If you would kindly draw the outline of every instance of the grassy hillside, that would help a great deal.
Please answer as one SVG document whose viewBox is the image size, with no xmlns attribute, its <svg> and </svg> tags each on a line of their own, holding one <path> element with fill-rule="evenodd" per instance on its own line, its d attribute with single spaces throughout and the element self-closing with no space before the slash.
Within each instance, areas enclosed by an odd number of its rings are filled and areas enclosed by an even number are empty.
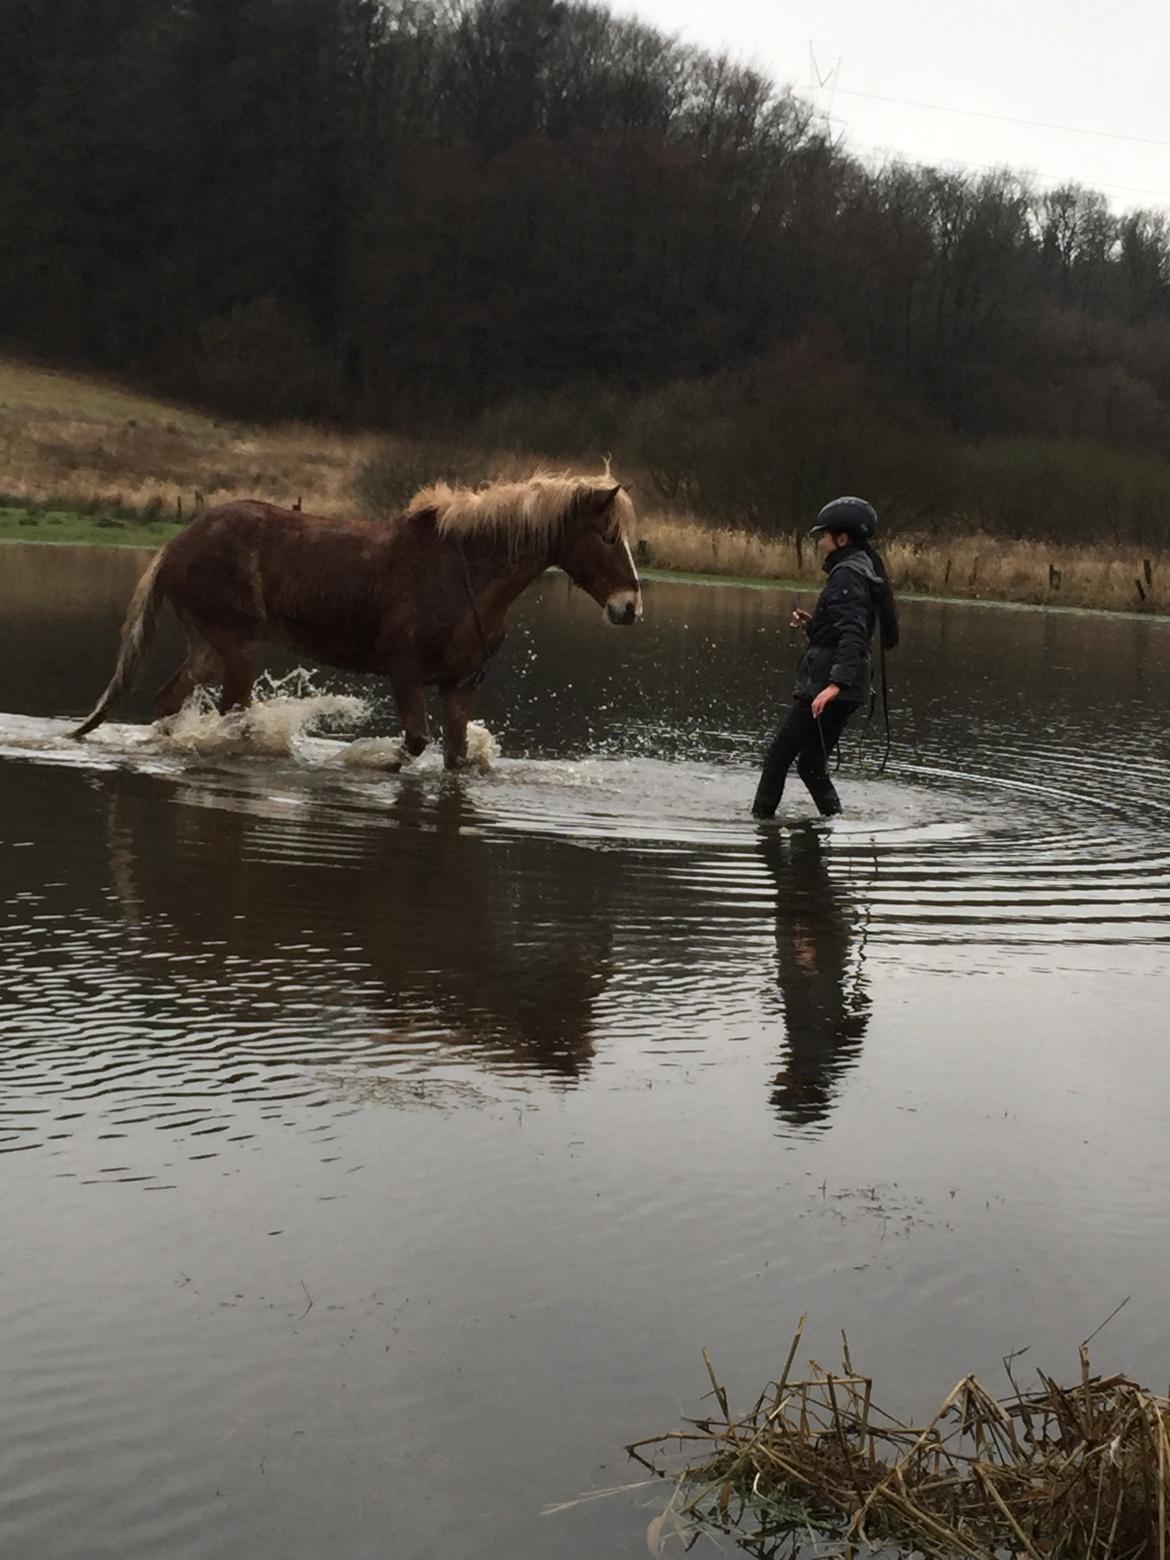
<svg viewBox="0 0 1170 1560">
<path fill-rule="evenodd" d="M 201 503 L 248 495 L 290 503 L 301 497 L 306 506 L 339 513 L 353 510 L 352 483 L 355 471 L 368 456 L 374 441 L 368 436 L 343 437 L 323 430 L 294 427 L 257 429 L 216 420 L 115 385 L 0 359 L 0 504 L 8 510 L 51 508 L 76 514 L 152 515 L 176 520 Z M 109 526 L 110 536 L 94 535 L 93 540 L 128 540 Z"/>
</svg>

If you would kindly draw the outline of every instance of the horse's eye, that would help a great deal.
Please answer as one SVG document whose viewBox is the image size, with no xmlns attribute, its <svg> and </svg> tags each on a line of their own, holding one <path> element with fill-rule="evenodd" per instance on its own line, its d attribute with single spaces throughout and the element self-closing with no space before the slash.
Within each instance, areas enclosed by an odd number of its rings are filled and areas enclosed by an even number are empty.
<svg viewBox="0 0 1170 1560">
<path fill-rule="evenodd" d="M 607 546 L 616 546 L 619 540 L 619 532 L 615 528 L 613 531 L 603 534 L 602 539 Z"/>
</svg>

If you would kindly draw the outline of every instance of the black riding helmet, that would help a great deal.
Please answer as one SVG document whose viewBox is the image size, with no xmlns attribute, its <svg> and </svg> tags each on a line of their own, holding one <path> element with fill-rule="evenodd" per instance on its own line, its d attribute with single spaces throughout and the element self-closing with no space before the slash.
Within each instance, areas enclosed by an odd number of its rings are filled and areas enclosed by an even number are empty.
<svg viewBox="0 0 1170 1560">
<path fill-rule="evenodd" d="M 823 507 L 808 534 L 812 538 L 826 531 L 833 534 L 844 533 L 854 542 L 866 542 L 875 534 L 879 518 L 874 507 L 862 498 L 851 496 L 844 496 L 835 499 Z"/>
</svg>

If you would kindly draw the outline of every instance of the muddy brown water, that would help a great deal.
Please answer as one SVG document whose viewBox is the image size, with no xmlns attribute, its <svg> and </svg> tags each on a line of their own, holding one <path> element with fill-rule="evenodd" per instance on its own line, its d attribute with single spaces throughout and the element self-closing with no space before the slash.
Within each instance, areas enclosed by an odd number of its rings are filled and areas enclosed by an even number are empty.
<svg viewBox="0 0 1170 1560">
<path fill-rule="evenodd" d="M 1097 1361 L 1163 1387 L 1169 1376 L 1170 1048 L 1170 625 L 1154 621 L 911 603 L 896 660 L 893 758 L 880 775 L 880 732 L 848 738 L 840 782 L 848 814 L 824 829 L 793 791 L 784 827 L 760 830 L 745 818 L 757 752 L 785 699 L 793 656 L 785 593 L 651 583 L 642 627 L 618 632 L 553 575 L 524 601 L 480 702 L 501 753 L 490 772 L 446 779 L 431 755 L 404 777 L 346 770 L 338 731 L 294 734 L 288 753 L 182 752 L 129 725 L 78 751 L 57 718 L 85 710 L 101 687 L 138 557 L 114 552 L 0 549 L 0 851 L 4 887 L 0 1086 L 3 1415 L 0 1421 L 0 1555 L 48 1560 L 143 1560 L 637 1556 L 664 1492 L 634 1483 L 622 1446 L 701 1409 L 704 1345 L 741 1402 L 779 1368 L 797 1316 L 810 1313 L 807 1352 L 832 1362 L 841 1327 L 889 1406 L 920 1414 L 967 1369 L 995 1374 L 1005 1351 L 1071 1376 L 1077 1343 L 1128 1294 L 1133 1298 L 1095 1345 Z M 317 685 L 371 699 L 359 736 L 393 722 L 385 693 L 332 676 Z"/>
</svg>

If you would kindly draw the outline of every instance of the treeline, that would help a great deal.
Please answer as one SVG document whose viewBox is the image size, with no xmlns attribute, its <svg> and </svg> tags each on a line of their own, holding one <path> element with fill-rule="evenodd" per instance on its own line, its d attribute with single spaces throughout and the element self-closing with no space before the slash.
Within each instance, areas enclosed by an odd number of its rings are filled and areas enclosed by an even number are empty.
<svg viewBox="0 0 1170 1560">
<path fill-rule="evenodd" d="M 1042 192 L 1011 172 L 974 176 L 900 164 L 869 170 L 833 140 L 809 108 L 755 71 L 680 44 L 598 5 L 529 0 L 8 0 L 0 10 L 0 332 L 10 348 L 124 374 L 244 418 L 322 417 L 405 430 L 478 429 L 481 438 L 569 455 L 604 449 L 639 465 L 671 501 L 766 529 L 793 525 L 829 491 L 862 487 L 899 517 L 920 520 L 955 512 L 1022 535 L 1068 526 L 1113 540 L 1165 541 L 1170 490 L 1170 229 L 1162 212 L 1113 213 L 1099 194 L 1075 186 Z"/>
</svg>

